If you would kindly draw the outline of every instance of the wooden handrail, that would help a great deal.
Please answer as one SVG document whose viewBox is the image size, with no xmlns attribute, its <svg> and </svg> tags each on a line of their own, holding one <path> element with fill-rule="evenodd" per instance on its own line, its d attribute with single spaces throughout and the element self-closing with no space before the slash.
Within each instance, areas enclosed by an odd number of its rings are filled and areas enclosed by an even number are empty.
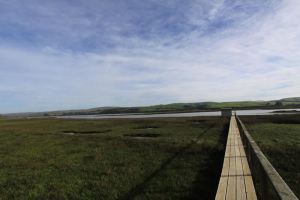
<svg viewBox="0 0 300 200">
<path fill-rule="evenodd" d="M 236 114 L 237 124 L 240 132 L 243 144 L 245 149 L 246 155 L 250 168 L 254 184 L 255 184 L 257 179 L 259 178 L 260 187 L 261 193 L 261 200 L 270 200 L 269 183 L 270 182 L 274 188 L 278 198 L 281 200 L 298 200 L 298 199 L 274 168 L 262 152 L 258 146 L 252 138 L 242 122 Z M 259 167 L 258 174 L 256 171 L 256 163 Z M 256 177 L 257 174 L 259 177 Z"/>
</svg>

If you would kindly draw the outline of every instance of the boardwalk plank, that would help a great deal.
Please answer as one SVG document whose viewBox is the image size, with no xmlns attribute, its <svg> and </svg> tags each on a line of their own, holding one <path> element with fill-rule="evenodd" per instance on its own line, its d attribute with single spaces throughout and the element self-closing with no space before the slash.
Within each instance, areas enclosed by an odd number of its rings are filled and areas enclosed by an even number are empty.
<svg viewBox="0 0 300 200">
<path fill-rule="evenodd" d="M 236 170 L 235 153 L 235 143 L 233 130 L 232 128 L 230 133 L 231 135 L 230 156 L 229 161 L 230 159 L 230 165 L 228 181 L 227 191 L 226 195 L 226 199 L 235 199 L 236 197 Z M 231 121 L 232 123 L 232 120 Z"/>
<path fill-rule="evenodd" d="M 240 145 L 241 152 L 241 156 L 243 165 L 243 169 L 245 178 L 245 182 L 247 198 L 249 200 L 256 200 L 257 198 L 255 190 L 253 183 L 253 182 L 250 170 L 246 157 L 244 150 L 242 145 Z M 242 144 L 241 140 L 239 143 Z"/>
<path fill-rule="evenodd" d="M 219 200 L 225 200 L 226 196 L 226 193 L 228 181 L 228 176 L 224 176 L 226 177 L 221 177 L 220 180 L 218 188 L 216 198 L 214 199 Z"/>
<path fill-rule="evenodd" d="M 218 200 L 225 200 L 227 189 L 228 180 L 229 168 L 230 161 L 229 159 L 231 147 L 230 149 L 231 144 L 230 136 L 229 134 L 228 136 L 227 143 L 226 147 L 224 160 L 223 165 L 223 167 L 219 184 L 216 197 L 215 199 Z"/>
<path fill-rule="evenodd" d="M 216 200 L 233 200 L 237 199 L 240 200 L 253 199 L 257 199 L 253 184 L 252 178 L 241 140 L 235 117 L 231 117 L 230 125 L 225 153 L 224 162 L 218 189 L 216 196 Z"/>
<path fill-rule="evenodd" d="M 237 199 L 246 200 L 247 198 L 246 194 L 245 181 L 243 167 L 241 155 L 240 150 L 241 152 L 240 145 L 239 141 L 240 139 L 238 134 L 236 137 L 236 143 L 237 145 L 235 146 L 236 150 L 236 162 L 237 180 Z"/>
</svg>

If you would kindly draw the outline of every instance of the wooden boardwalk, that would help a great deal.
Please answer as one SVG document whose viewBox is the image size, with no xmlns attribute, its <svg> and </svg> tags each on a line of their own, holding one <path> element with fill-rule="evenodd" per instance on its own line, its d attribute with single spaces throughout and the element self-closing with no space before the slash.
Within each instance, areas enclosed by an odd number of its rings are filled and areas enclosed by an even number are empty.
<svg viewBox="0 0 300 200">
<path fill-rule="evenodd" d="M 217 192 L 215 200 L 242 200 L 244 199 L 251 200 L 257 199 L 252 179 L 251 174 L 242 143 L 237 125 L 236 119 L 233 115 L 230 121 L 230 125 L 225 154 L 224 160 L 223 167 Z"/>
</svg>

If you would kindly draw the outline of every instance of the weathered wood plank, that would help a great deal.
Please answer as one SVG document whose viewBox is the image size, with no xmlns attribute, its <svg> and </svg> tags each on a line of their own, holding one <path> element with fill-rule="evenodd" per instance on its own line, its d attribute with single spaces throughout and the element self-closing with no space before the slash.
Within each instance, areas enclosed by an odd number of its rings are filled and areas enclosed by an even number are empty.
<svg viewBox="0 0 300 200">
<path fill-rule="evenodd" d="M 228 180 L 228 176 L 223 177 L 221 176 L 218 188 L 217 193 L 215 200 L 224 200 L 226 199 L 226 195 Z"/>
<path fill-rule="evenodd" d="M 225 199 L 226 195 L 228 181 L 229 165 L 229 161 L 230 163 L 229 157 L 225 157 L 224 160 L 223 167 L 219 184 L 216 197 L 216 200 L 221 200 Z M 230 146 L 228 146 L 228 152 L 230 152 Z M 228 154 L 229 156 L 229 153 Z"/>
<path fill-rule="evenodd" d="M 255 190 L 253 183 L 253 182 L 250 170 L 243 147 L 244 146 L 240 145 L 239 148 L 241 149 L 241 159 L 243 167 L 244 176 L 245 180 L 245 186 L 247 198 L 249 200 L 256 200 L 257 198 Z M 241 145 L 241 141 L 239 141 L 239 142 Z"/>
<path fill-rule="evenodd" d="M 229 156 L 230 158 L 231 142 L 231 135 L 230 130 L 232 129 L 229 129 L 228 137 L 227 142 L 225 153 L 224 161 L 223 163 L 223 167 L 219 184 L 215 200 L 224 200 L 226 199 L 226 195 L 228 182 L 228 178 L 230 162 Z M 230 128 L 232 126 L 231 122 L 230 124 Z"/>
<path fill-rule="evenodd" d="M 230 167 L 229 171 L 228 184 L 227 188 L 226 199 L 236 199 L 236 170 L 235 153 L 235 143 L 233 130 L 231 128 L 231 133 L 230 133 L 232 136 L 230 149 L 230 156 L 229 161 L 230 159 L 230 163 L 229 167 Z M 231 122 L 232 124 L 232 119 Z"/>
<path fill-rule="evenodd" d="M 246 190 L 244 174 L 242 160 L 240 150 L 239 144 L 240 146 L 240 144 L 238 140 L 240 140 L 237 135 L 236 141 L 237 145 L 235 146 L 236 150 L 236 164 L 237 182 L 237 199 L 244 200 L 248 199 L 247 198 L 246 194 Z"/>
<path fill-rule="evenodd" d="M 226 147 L 225 154 L 221 176 L 218 189 L 216 196 L 216 200 L 234 200 L 236 199 L 240 200 L 253 199 L 257 199 L 252 180 L 250 171 L 241 140 L 240 135 L 235 117 L 231 117 Z M 247 186 L 249 187 L 247 190 Z"/>
</svg>

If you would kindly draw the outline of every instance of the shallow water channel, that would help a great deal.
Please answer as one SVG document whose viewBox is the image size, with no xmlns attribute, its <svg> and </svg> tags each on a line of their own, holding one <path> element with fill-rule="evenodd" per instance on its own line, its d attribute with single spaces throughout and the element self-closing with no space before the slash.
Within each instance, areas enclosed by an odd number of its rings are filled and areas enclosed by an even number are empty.
<svg viewBox="0 0 300 200">
<path fill-rule="evenodd" d="M 184 117 L 205 116 L 221 116 L 221 111 L 215 111 L 211 112 L 201 112 L 185 113 L 181 113 L 161 114 L 131 114 L 125 115 L 127 114 L 115 114 L 109 115 L 105 114 L 101 115 L 102 114 L 94 115 L 81 115 L 61 116 L 56 117 L 59 118 L 63 118 L 84 119 L 95 119 L 116 118 L 146 118 L 167 117 Z M 264 115 L 285 114 L 294 114 L 289 112 L 285 113 L 274 113 L 274 111 L 300 111 L 300 109 L 281 109 L 267 110 L 263 110 L 259 109 L 261 110 L 241 110 L 233 111 L 232 113 L 236 112 L 237 115 Z"/>
</svg>

